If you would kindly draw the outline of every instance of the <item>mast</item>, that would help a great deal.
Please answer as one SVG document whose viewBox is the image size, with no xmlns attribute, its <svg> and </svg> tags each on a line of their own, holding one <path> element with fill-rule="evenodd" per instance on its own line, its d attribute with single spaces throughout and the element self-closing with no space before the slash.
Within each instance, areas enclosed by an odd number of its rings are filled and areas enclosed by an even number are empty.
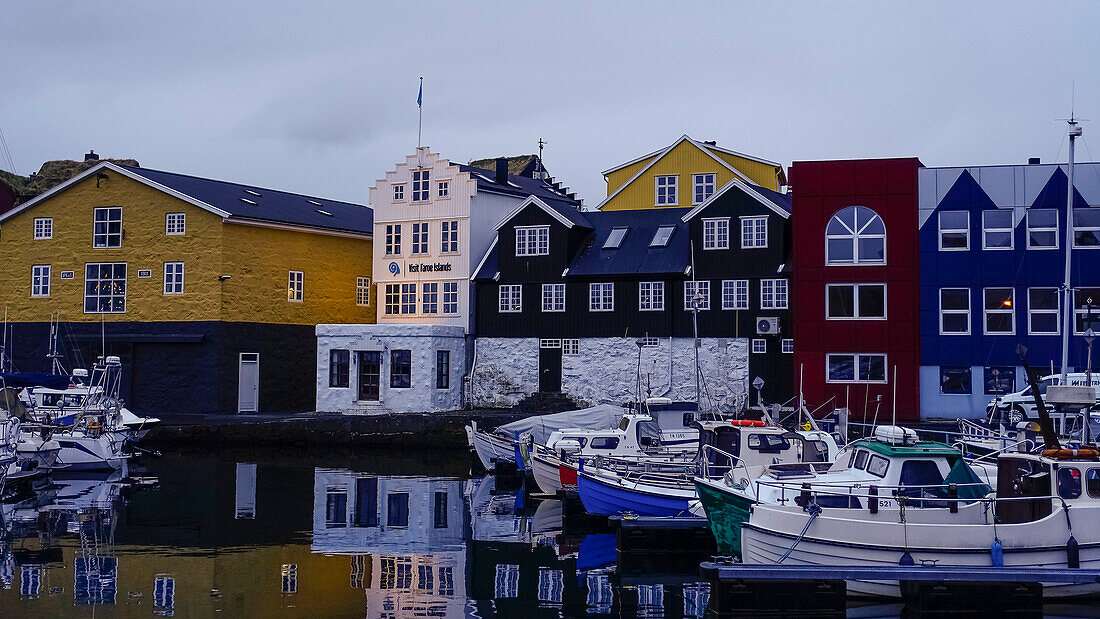
<svg viewBox="0 0 1100 619">
<path fill-rule="evenodd" d="M 1071 264 L 1073 241 L 1073 230 L 1074 158 L 1075 140 L 1082 135 L 1082 130 L 1075 118 L 1068 119 L 1069 128 L 1069 142 L 1067 180 L 1067 207 L 1065 249 L 1063 332 L 1062 331 L 1061 385 L 1066 385 L 1068 377 L 1068 359 L 1070 335 L 1075 326 L 1073 318 L 1074 313 L 1071 283 Z"/>
</svg>

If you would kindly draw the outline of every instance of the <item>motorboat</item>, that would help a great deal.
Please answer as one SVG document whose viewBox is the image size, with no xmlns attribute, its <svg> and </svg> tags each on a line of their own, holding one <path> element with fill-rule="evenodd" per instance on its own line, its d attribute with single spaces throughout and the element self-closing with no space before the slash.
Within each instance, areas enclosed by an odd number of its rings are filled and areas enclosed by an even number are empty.
<svg viewBox="0 0 1100 619">
<path fill-rule="evenodd" d="M 491 431 L 482 430 L 474 420 L 465 428 L 469 444 L 486 470 L 495 471 L 498 462 L 517 465 L 517 454 L 521 437 L 531 436 L 536 443 L 544 443 L 551 433 L 562 428 L 597 429 L 613 427 L 627 410 L 619 406 L 607 405 L 599 405 L 593 407 L 544 415 L 532 416 L 502 425 Z"/>
</svg>

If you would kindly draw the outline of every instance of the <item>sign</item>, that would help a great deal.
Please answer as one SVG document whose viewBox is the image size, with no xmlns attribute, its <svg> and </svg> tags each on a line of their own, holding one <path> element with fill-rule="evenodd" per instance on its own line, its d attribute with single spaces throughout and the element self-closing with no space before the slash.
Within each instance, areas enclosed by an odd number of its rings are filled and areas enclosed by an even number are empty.
<svg viewBox="0 0 1100 619">
<path fill-rule="evenodd" d="M 448 263 L 422 263 L 418 264 L 411 264 L 407 267 L 409 273 L 447 272 L 452 271 L 452 264 Z"/>
<path fill-rule="evenodd" d="M 765 382 L 763 379 L 758 376 L 753 380 L 752 385 L 755 389 L 760 390 L 764 386 Z"/>
<path fill-rule="evenodd" d="M 415 262 L 411 260 L 397 260 L 389 262 L 386 268 L 390 276 L 397 278 L 401 278 L 424 274 L 448 274 L 454 272 L 456 269 L 454 264 L 450 262 L 435 262 L 429 261 L 419 262 Z"/>
<path fill-rule="evenodd" d="M 397 262 L 391 261 L 388 267 L 390 274 L 395 275 L 399 275 L 401 271 L 400 266 Z"/>
<path fill-rule="evenodd" d="M 74 271 L 62 271 L 60 275 L 61 279 L 74 279 Z"/>
<path fill-rule="evenodd" d="M 150 278 L 152 273 L 151 270 L 138 270 L 138 277 L 141 278 Z"/>
</svg>

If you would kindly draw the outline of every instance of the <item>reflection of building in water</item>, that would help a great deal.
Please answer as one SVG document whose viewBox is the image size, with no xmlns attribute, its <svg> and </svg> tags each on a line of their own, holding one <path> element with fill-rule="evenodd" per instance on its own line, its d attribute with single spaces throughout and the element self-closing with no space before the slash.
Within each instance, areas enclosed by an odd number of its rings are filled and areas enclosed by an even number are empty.
<svg viewBox="0 0 1100 619">
<path fill-rule="evenodd" d="M 428 616 L 463 616 L 466 592 L 464 587 L 465 553 L 463 534 L 468 526 L 462 481 L 449 479 L 414 477 L 376 476 L 344 470 L 317 468 L 315 472 L 314 500 L 313 553 L 351 555 L 350 583 L 352 587 L 365 589 L 368 617 Z"/>
<path fill-rule="evenodd" d="M 249 463 L 237 462 L 236 466 L 235 487 L 235 519 L 255 519 L 256 501 L 257 467 L 256 463 Z"/>
</svg>

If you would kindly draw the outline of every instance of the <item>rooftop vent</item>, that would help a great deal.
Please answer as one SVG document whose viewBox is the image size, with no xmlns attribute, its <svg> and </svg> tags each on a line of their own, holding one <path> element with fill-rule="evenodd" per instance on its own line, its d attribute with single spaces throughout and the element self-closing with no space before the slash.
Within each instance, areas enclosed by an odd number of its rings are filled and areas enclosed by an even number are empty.
<svg viewBox="0 0 1100 619">
<path fill-rule="evenodd" d="M 506 184 L 508 177 L 508 159 L 504 157 L 497 157 L 496 162 L 495 179 L 497 183 Z"/>
<path fill-rule="evenodd" d="M 716 146 L 716 141 L 714 140 L 706 140 L 708 141 L 704 141 L 703 143 L 710 146 Z"/>
<path fill-rule="evenodd" d="M 99 155 L 94 152 L 94 150 L 90 150 L 84 157 L 84 161 L 97 161 L 100 159 Z"/>
<path fill-rule="evenodd" d="M 1041 159 L 1038 157 L 1030 157 L 1028 160 L 1028 164 L 1031 165 L 1036 165 L 1041 163 Z"/>
</svg>

